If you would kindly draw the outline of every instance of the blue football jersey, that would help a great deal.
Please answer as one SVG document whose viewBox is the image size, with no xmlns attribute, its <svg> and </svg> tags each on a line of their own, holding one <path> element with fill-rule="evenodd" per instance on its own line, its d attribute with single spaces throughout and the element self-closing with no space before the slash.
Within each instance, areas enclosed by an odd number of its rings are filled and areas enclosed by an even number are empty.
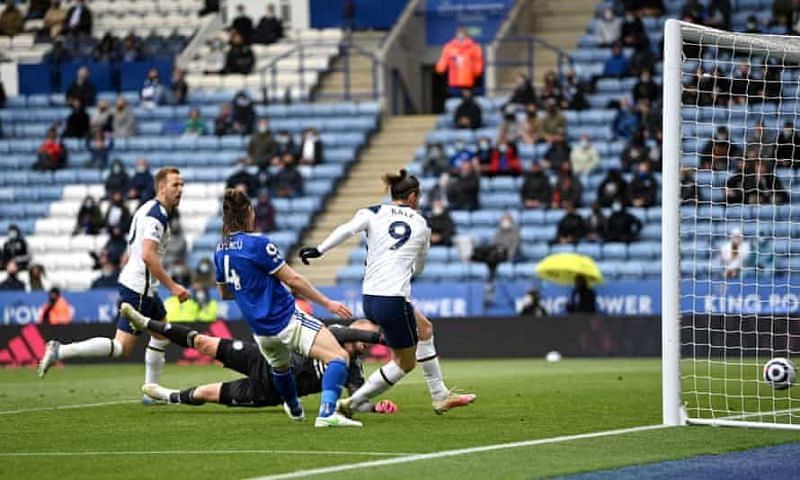
<svg viewBox="0 0 800 480">
<path fill-rule="evenodd" d="M 240 232 L 227 237 L 217 247 L 214 257 L 217 283 L 227 285 L 228 290 L 232 293 L 241 312 L 255 334 L 265 336 L 274 336 L 287 326 L 295 310 L 295 299 L 286 287 L 273 276 L 285 263 L 276 245 L 266 237 Z"/>
</svg>

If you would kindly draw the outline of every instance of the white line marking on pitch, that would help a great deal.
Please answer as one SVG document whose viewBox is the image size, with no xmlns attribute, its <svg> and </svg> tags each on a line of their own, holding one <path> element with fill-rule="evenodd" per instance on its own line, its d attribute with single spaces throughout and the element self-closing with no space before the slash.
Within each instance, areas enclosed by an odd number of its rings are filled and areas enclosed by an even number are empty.
<svg viewBox="0 0 800 480">
<path fill-rule="evenodd" d="M 35 408 L 14 410 L 0 411 L 0 415 L 5 415 L 25 413 L 48 411 L 63 410 L 88 408 L 135 403 L 139 402 L 139 400 L 126 400 L 122 401 L 117 401 L 82 404 L 67 405 L 51 407 L 41 407 Z"/>
<path fill-rule="evenodd" d="M 204 455 L 247 454 L 273 454 L 302 455 L 342 455 L 365 456 L 408 456 L 417 454 L 404 452 L 363 452 L 341 451 L 317 451 L 295 450 L 277 450 L 264 449 L 260 450 L 184 450 L 162 451 L 95 451 L 73 452 L 0 452 L 0 457 L 24 457 L 47 456 L 90 456 L 123 455 L 165 455 L 169 454 L 188 455 L 193 455 L 197 454 Z"/>
<path fill-rule="evenodd" d="M 279 480 L 300 478 L 339 472 L 398 464 L 402 464 L 420 461 L 507 449 L 548 444 L 562 443 L 577 440 L 598 438 L 658 429 L 668 427 L 660 424 L 605 431 L 556 437 L 540 439 L 451 450 L 421 454 L 416 454 L 381 460 L 377 460 L 298 471 L 280 474 L 257 477 L 250 480 Z"/>
</svg>

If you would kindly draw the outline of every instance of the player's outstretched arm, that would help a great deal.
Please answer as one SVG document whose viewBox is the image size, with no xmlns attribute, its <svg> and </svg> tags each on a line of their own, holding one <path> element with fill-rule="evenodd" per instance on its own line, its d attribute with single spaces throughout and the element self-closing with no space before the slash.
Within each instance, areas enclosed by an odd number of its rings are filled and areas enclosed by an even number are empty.
<svg viewBox="0 0 800 480">
<path fill-rule="evenodd" d="M 178 298 L 181 303 L 186 301 L 189 296 L 188 290 L 174 281 L 167 273 L 163 267 L 157 253 L 157 242 L 149 239 L 142 240 L 142 259 L 148 269 L 153 275 L 158 280 L 174 295 Z"/>
<path fill-rule="evenodd" d="M 284 264 L 278 271 L 273 274 L 277 279 L 287 285 L 293 291 L 295 291 L 306 298 L 322 306 L 334 314 L 342 318 L 347 319 L 352 318 L 352 312 L 343 304 L 330 299 L 315 288 L 307 278 L 297 272 L 288 265 Z"/>
<path fill-rule="evenodd" d="M 326 252 L 336 247 L 358 233 L 367 229 L 370 216 L 374 214 L 365 208 L 357 211 L 354 217 L 348 222 L 339 226 L 321 243 L 316 248 L 310 247 L 305 247 L 300 250 L 299 255 L 304 264 L 309 265 L 308 259 L 319 258 Z"/>
</svg>

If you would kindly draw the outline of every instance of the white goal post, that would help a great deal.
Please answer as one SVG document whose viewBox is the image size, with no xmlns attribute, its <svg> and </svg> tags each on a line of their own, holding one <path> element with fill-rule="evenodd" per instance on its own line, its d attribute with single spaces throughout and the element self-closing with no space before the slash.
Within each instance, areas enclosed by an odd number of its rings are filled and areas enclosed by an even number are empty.
<svg viewBox="0 0 800 480">
<path fill-rule="evenodd" d="M 670 19 L 666 22 L 664 36 L 663 91 L 662 272 L 662 389 L 663 424 L 670 425 L 695 424 L 800 429 L 800 386 L 777 390 L 762 378 L 762 366 L 772 358 L 800 356 L 800 187 L 800 70 L 800 37 L 731 33 Z"/>
</svg>

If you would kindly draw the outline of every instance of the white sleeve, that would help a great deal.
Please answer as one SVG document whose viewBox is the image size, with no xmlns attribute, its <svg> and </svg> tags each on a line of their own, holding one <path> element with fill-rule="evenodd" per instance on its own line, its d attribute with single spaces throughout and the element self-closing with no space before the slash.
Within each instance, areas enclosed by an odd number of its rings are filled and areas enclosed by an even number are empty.
<svg viewBox="0 0 800 480">
<path fill-rule="evenodd" d="M 337 227 L 325 240 L 318 245 L 317 249 L 323 254 L 339 245 L 354 235 L 367 229 L 370 220 L 374 214 L 369 209 L 360 209 L 350 221 Z"/>
<path fill-rule="evenodd" d="M 430 247 L 431 230 L 428 228 L 426 235 L 425 243 L 418 253 L 415 262 L 415 267 L 414 272 L 415 276 L 420 275 L 424 270 L 426 258 Z"/>
<path fill-rule="evenodd" d="M 147 239 L 160 242 L 164 232 L 164 225 L 155 218 L 148 216 L 143 217 L 138 221 L 142 224 L 137 227 L 141 229 L 142 239 Z"/>
</svg>

